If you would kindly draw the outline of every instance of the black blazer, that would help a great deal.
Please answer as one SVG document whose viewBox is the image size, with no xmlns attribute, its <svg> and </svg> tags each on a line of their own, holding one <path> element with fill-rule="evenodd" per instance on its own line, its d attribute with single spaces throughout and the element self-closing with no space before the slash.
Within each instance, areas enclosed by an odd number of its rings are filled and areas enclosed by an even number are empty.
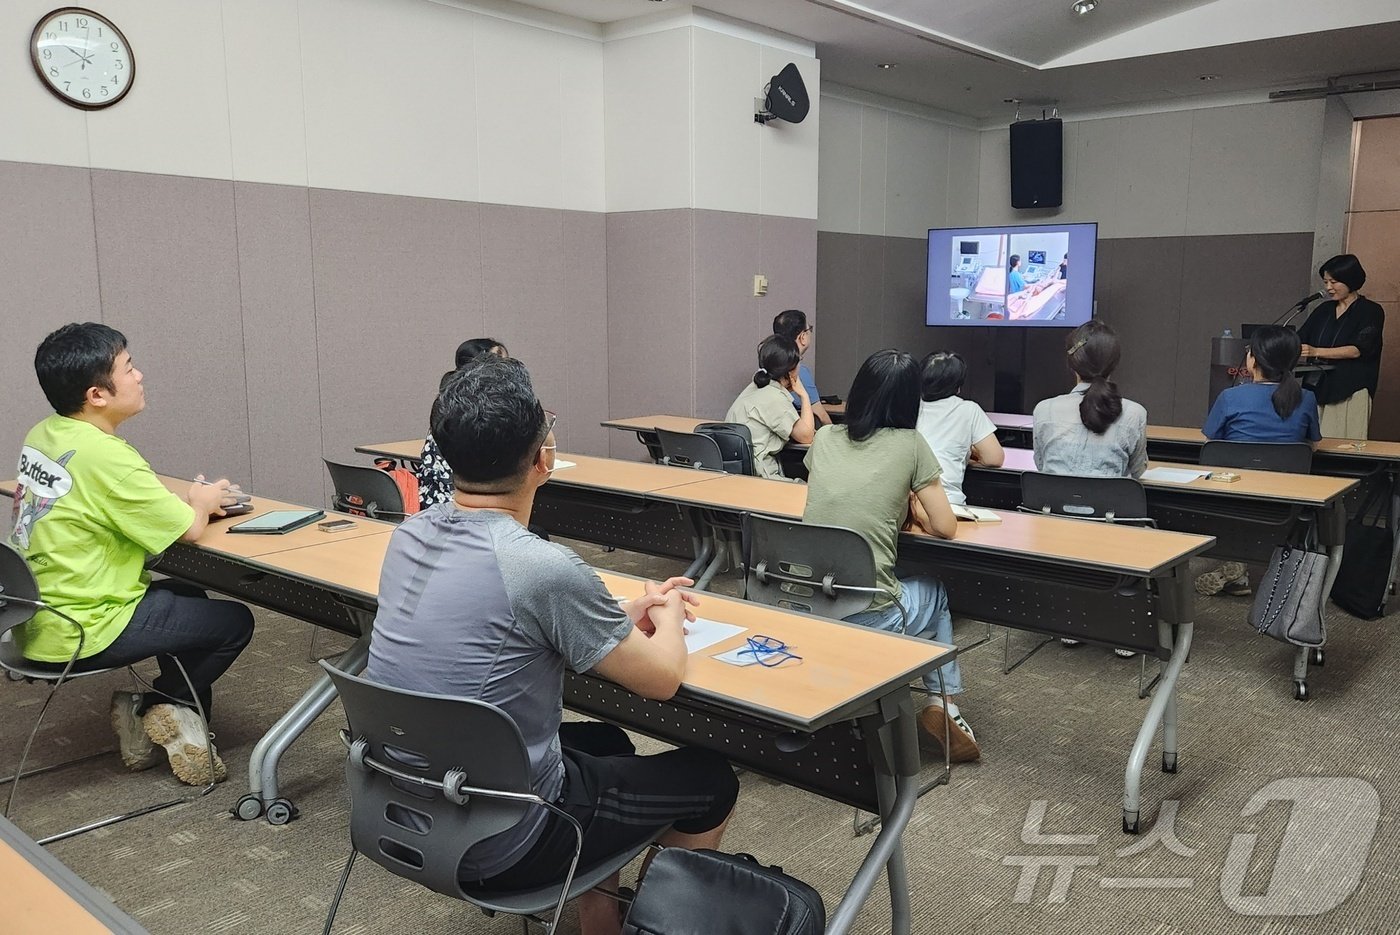
<svg viewBox="0 0 1400 935">
<path fill-rule="evenodd" d="M 1324 302 L 1314 309 L 1298 332 L 1301 342 L 1317 347 L 1356 346 L 1360 352 L 1360 358 L 1327 361 L 1334 369 L 1322 374 L 1315 388 L 1318 402 L 1323 405 L 1342 402 L 1361 389 L 1367 389 L 1374 399 L 1377 388 L 1381 355 L 1384 312 L 1379 304 L 1359 295 L 1338 319 L 1335 301 Z"/>
</svg>

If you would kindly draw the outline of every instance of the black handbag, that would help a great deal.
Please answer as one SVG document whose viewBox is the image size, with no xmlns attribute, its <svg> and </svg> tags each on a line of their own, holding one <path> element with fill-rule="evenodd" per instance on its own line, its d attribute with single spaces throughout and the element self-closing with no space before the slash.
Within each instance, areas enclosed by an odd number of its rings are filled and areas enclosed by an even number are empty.
<svg viewBox="0 0 1400 935">
<path fill-rule="evenodd" d="M 1351 615 L 1363 619 L 1374 619 L 1384 615 L 1394 537 L 1394 531 L 1382 524 L 1388 492 L 1385 486 L 1378 484 L 1355 517 L 1347 523 L 1344 544 L 1343 559 L 1331 592 L 1332 602 Z"/>
<path fill-rule="evenodd" d="M 808 884 L 783 872 L 780 867 L 765 867 L 749 854 L 730 854 L 709 850 L 687 850 L 673 847 L 662 850 L 651 863 L 623 926 L 623 935 L 822 935 L 826 925 L 825 907 L 819 893 Z"/>
<path fill-rule="evenodd" d="M 1288 544 L 1276 548 L 1257 590 L 1249 615 L 1249 623 L 1256 630 L 1276 640 L 1302 646 L 1321 646 L 1326 640 L 1323 612 L 1324 592 L 1328 555 L 1315 550 L 1315 530 L 1310 526 L 1303 542 Z"/>
</svg>

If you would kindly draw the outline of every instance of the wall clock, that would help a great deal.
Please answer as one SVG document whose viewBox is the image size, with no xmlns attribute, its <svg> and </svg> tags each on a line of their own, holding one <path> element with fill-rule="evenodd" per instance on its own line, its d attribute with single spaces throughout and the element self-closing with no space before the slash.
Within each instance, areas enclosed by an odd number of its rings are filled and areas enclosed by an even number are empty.
<svg viewBox="0 0 1400 935">
<path fill-rule="evenodd" d="M 124 97 L 134 81 L 135 63 L 130 47 L 121 31 L 102 15 L 80 7 L 63 7 L 46 14 L 34 27 L 30 44 L 33 65 L 42 82 L 59 99 L 77 108 L 98 109 L 110 106 Z"/>
</svg>

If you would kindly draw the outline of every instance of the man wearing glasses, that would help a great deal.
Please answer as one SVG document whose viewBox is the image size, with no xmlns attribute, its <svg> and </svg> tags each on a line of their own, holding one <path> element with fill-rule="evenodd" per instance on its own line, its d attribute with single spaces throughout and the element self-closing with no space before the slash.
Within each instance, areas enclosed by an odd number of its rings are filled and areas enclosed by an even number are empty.
<svg viewBox="0 0 1400 935">
<path fill-rule="evenodd" d="M 453 475 L 453 499 L 421 511 L 395 529 L 382 569 L 379 600 L 366 675 L 372 681 L 416 691 L 477 699 L 495 704 L 514 719 L 527 746 L 535 792 L 573 814 L 585 830 L 580 869 L 649 839 L 684 848 L 717 848 L 737 796 L 738 783 L 725 758 L 705 750 L 684 748 L 638 757 L 624 732 L 610 724 L 561 721 L 564 669 L 595 672 L 646 698 L 668 700 L 679 688 L 687 662 L 683 625 L 695 600 L 677 589 L 693 583 L 682 577 L 647 586 L 643 597 L 619 603 L 577 554 L 526 531 L 536 492 L 555 469 L 554 418 L 540 406 L 524 366 L 514 360 L 484 354 L 455 373 L 442 390 L 432 417 L 432 434 Z M 504 891 L 534 888 L 562 879 L 573 857 L 576 836 L 568 822 L 542 810 L 468 850 L 458 871 L 461 881 Z M 617 935 L 621 927 L 617 904 L 596 890 L 578 899 L 583 935 Z"/>
<path fill-rule="evenodd" d="M 796 343 L 799 353 L 804 357 L 810 345 L 815 326 L 809 325 L 805 313 L 797 309 L 788 309 L 778 314 L 773 321 L 773 333 L 789 338 Z M 831 424 L 832 420 L 822 404 L 820 395 L 810 370 L 805 363 L 799 363 L 798 373 L 800 379 L 807 391 L 814 417 L 818 427 Z M 800 401 L 794 392 L 794 406 L 800 410 Z"/>
</svg>

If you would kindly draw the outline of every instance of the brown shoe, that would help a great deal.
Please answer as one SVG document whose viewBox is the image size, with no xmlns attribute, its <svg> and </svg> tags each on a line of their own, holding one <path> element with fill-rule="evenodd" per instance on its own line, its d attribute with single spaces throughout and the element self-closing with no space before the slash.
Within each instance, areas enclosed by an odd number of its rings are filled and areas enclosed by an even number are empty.
<svg viewBox="0 0 1400 935">
<path fill-rule="evenodd" d="M 925 707 L 919 716 L 920 725 L 925 734 L 932 740 L 941 752 L 943 748 L 944 737 L 948 737 L 950 762 L 972 762 L 980 759 L 980 748 L 970 728 L 963 726 L 966 722 L 948 715 L 942 706 L 934 704 Z"/>
</svg>

